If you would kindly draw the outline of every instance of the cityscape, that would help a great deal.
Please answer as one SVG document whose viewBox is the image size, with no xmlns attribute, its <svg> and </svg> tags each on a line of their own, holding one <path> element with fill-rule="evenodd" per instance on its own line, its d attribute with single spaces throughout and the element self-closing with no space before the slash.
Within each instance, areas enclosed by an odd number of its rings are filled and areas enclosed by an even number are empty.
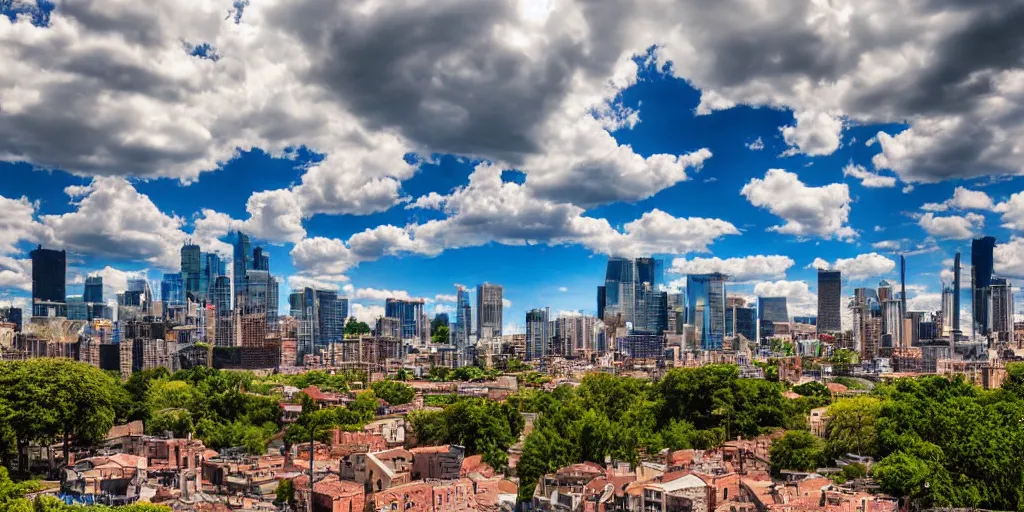
<svg viewBox="0 0 1024 512">
<path fill-rule="evenodd" d="M 465 512 L 911 512 L 1024 510 L 1024 101 L 1023 6 L 1019 3 L 727 1 L 441 0 L 258 0 L 156 2 L 0 0 L 0 180 L 0 512 Z"/>
</svg>

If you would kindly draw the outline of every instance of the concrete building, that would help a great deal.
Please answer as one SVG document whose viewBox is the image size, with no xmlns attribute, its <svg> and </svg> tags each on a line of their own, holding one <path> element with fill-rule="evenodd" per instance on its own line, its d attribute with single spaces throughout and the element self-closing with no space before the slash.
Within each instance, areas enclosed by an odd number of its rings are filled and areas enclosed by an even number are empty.
<svg viewBox="0 0 1024 512">
<path fill-rule="evenodd" d="M 842 331 L 841 316 L 841 293 L 842 285 L 840 271 L 818 270 L 818 289 L 817 326 L 818 332 L 827 333 L 835 333 Z"/>
<path fill-rule="evenodd" d="M 486 283 L 477 286 L 476 296 L 477 302 L 476 341 L 489 339 L 502 336 L 503 300 L 503 288 L 499 285 Z"/>
</svg>

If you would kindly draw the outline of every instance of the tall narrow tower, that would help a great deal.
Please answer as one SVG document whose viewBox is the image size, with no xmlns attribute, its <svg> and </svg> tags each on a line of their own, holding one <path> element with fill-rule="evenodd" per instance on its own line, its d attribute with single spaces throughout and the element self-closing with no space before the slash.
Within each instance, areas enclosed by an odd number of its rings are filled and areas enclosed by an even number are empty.
<svg viewBox="0 0 1024 512">
<path fill-rule="evenodd" d="M 961 284 L 961 256 L 960 252 L 956 252 L 954 260 L 953 273 L 954 273 L 953 296 L 953 324 L 954 338 L 955 336 L 955 332 L 960 332 L 960 306 Z"/>
</svg>

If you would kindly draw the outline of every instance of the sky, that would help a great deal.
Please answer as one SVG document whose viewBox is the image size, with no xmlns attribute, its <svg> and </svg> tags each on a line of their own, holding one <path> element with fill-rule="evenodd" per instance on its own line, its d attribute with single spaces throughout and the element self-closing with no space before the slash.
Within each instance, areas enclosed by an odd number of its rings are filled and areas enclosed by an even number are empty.
<svg viewBox="0 0 1024 512">
<path fill-rule="evenodd" d="M 503 284 L 506 330 L 520 329 L 530 308 L 594 313 L 608 255 L 664 258 L 669 289 L 677 290 L 686 274 L 720 271 L 732 276 L 726 292 L 746 297 L 787 295 L 791 314 L 815 313 L 817 267 L 842 270 L 845 292 L 898 277 L 898 254 L 906 255 L 909 309 L 935 311 L 956 250 L 970 263 L 970 239 L 987 234 L 996 238 L 996 274 L 1020 281 L 1024 272 L 1024 76 L 1024 5 L 1018 2 L 730 0 L 584 2 L 565 0 L 296 0 L 139 2 L 126 0 L 62 1 L 0 0 L 0 166 L 0 301 L 25 305 L 31 289 L 29 251 L 38 244 L 69 251 L 68 294 L 80 294 L 85 275 L 103 275 L 110 294 L 138 274 L 158 283 L 163 273 L 179 271 L 179 249 L 187 239 L 228 256 L 234 230 L 244 230 L 268 250 L 285 309 L 288 290 L 309 285 L 335 289 L 350 297 L 354 315 L 372 321 L 388 296 L 425 298 L 428 312 L 453 312 L 456 285 Z"/>
</svg>

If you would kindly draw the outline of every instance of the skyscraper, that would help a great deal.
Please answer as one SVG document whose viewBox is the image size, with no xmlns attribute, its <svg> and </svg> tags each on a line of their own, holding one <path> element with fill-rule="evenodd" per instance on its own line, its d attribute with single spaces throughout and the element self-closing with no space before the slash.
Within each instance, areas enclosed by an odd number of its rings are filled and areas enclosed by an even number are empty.
<svg viewBox="0 0 1024 512">
<path fill-rule="evenodd" d="M 202 298 L 209 298 L 211 294 L 211 288 L 214 283 L 217 276 L 226 275 L 226 270 L 224 264 L 216 253 L 201 253 L 200 276 L 199 293 Z"/>
<path fill-rule="evenodd" d="M 231 290 L 231 279 L 227 276 L 222 275 L 214 278 L 210 288 L 210 299 L 215 309 L 215 338 L 214 342 L 215 346 L 232 346 L 234 342 L 233 335 L 233 322 L 231 308 L 232 299 Z"/>
<path fill-rule="evenodd" d="M 319 331 L 325 345 L 343 339 L 344 335 L 344 325 L 348 312 L 348 299 L 344 297 L 339 298 L 336 291 L 322 290 L 317 290 L 316 292 L 319 304 Z"/>
<path fill-rule="evenodd" d="M 83 297 L 84 302 L 89 303 L 103 303 L 103 280 L 102 276 L 93 276 L 85 278 L 85 283 Z"/>
<path fill-rule="evenodd" d="M 606 302 L 606 285 L 601 285 L 597 287 L 597 317 L 603 321 L 604 317 Z"/>
<path fill-rule="evenodd" d="M 501 336 L 502 332 L 503 297 L 503 288 L 499 285 L 485 283 L 477 286 L 477 340 L 488 339 Z"/>
<path fill-rule="evenodd" d="M 722 350 L 725 333 L 725 293 L 724 284 L 727 277 L 722 273 L 687 275 L 687 317 L 695 327 L 700 345 L 702 350 Z"/>
<path fill-rule="evenodd" d="M 165 309 L 169 306 L 184 304 L 184 291 L 182 274 L 178 273 L 168 273 L 163 275 L 160 285 L 161 300 Z"/>
<path fill-rule="evenodd" d="M 1013 300 L 1013 294 L 1011 282 L 1004 278 L 992 278 L 990 286 L 991 293 L 991 330 L 997 336 L 999 341 L 1012 341 L 1014 333 Z"/>
<path fill-rule="evenodd" d="M 58 302 L 62 303 L 66 301 L 66 252 L 62 250 L 43 249 L 41 245 L 30 252 L 32 263 L 32 296 L 33 302 Z"/>
<path fill-rule="evenodd" d="M 403 340 L 413 339 L 418 340 L 421 338 L 421 319 L 424 303 L 422 299 L 412 300 L 389 298 L 385 302 L 385 316 L 399 319 L 401 323 L 401 336 Z"/>
<path fill-rule="evenodd" d="M 269 254 L 265 253 L 263 247 L 256 247 L 253 251 L 253 268 L 256 270 L 262 270 L 269 271 Z"/>
<path fill-rule="evenodd" d="M 277 330 L 279 290 L 279 283 L 267 270 L 247 270 L 243 296 L 240 306 L 242 315 L 265 315 L 265 321 L 269 330 L 273 332 Z"/>
<path fill-rule="evenodd" d="M 961 332 L 960 319 L 961 272 L 961 255 L 959 251 L 955 254 L 953 271 L 954 275 L 952 313 L 952 330 L 956 333 Z"/>
<path fill-rule="evenodd" d="M 638 333 L 653 334 L 662 334 L 667 328 L 667 294 L 659 289 L 662 279 L 662 261 L 651 258 L 636 258 L 635 267 L 633 318 L 633 331 Z"/>
<path fill-rule="evenodd" d="M 610 257 L 607 265 L 605 283 L 605 301 L 604 314 L 609 315 L 621 316 L 622 322 L 632 324 L 635 320 L 634 314 L 635 302 L 635 266 L 633 260 L 616 257 Z"/>
<path fill-rule="evenodd" d="M 954 305 L 955 301 L 953 288 L 947 286 L 943 288 L 941 307 L 941 323 L 942 327 L 941 332 L 941 337 L 948 337 L 952 336 L 954 329 L 954 313 L 955 309 Z"/>
<path fill-rule="evenodd" d="M 182 246 L 180 251 L 181 261 L 181 278 L 184 288 L 184 292 L 185 296 L 191 294 L 194 298 L 199 296 L 201 289 L 200 285 L 201 281 L 201 271 L 202 261 L 200 247 L 199 245 L 189 243 Z"/>
<path fill-rule="evenodd" d="M 249 236 L 239 231 L 236 234 L 236 238 L 234 246 L 233 273 L 234 297 L 244 294 L 245 276 L 247 271 L 253 269 L 252 255 Z"/>
<path fill-rule="evenodd" d="M 465 287 L 459 286 L 457 291 L 456 312 L 456 325 L 455 330 L 454 343 L 460 354 L 469 346 L 470 334 L 472 331 L 472 317 L 471 306 L 469 301 L 468 292 Z"/>
<path fill-rule="evenodd" d="M 972 301 L 973 307 L 972 311 L 973 323 L 978 334 L 987 335 L 991 331 L 992 321 L 990 306 L 991 300 L 991 292 L 990 288 L 993 271 L 993 255 L 995 243 L 994 237 L 989 236 L 973 240 L 971 249 L 972 279 Z"/>
<path fill-rule="evenodd" d="M 817 328 L 818 332 L 834 333 L 842 331 L 841 314 L 841 271 L 818 270 L 818 289 Z"/>
<path fill-rule="evenodd" d="M 297 344 L 298 360 L 302 361 L 305 355 L 315 354 L 325 346 L 322 341 L 320 330 L 319 296 L 315 289 L 306 287 L 289 295 L 290 314 L 297 322 Z"/>
<path fill-rule="evenodd" d="M 789 321 L 787 298 L 783 296 L 781 297 L 758 297 L 757 304 L 757 310 L 759 331 L 759 335 L 762 339 L 774 336 L 775 332 L 774 327 L 774 323 L 784 323 Z"/>
<path fill-rule="evenodd" d="M 548 355 L 551 336 L 549 318 L 549 311 L 546 307 L 545 309 L 532 309 L 526 313 L 526 325 L 525 360 L 539 360 Z"/>
</svg>

